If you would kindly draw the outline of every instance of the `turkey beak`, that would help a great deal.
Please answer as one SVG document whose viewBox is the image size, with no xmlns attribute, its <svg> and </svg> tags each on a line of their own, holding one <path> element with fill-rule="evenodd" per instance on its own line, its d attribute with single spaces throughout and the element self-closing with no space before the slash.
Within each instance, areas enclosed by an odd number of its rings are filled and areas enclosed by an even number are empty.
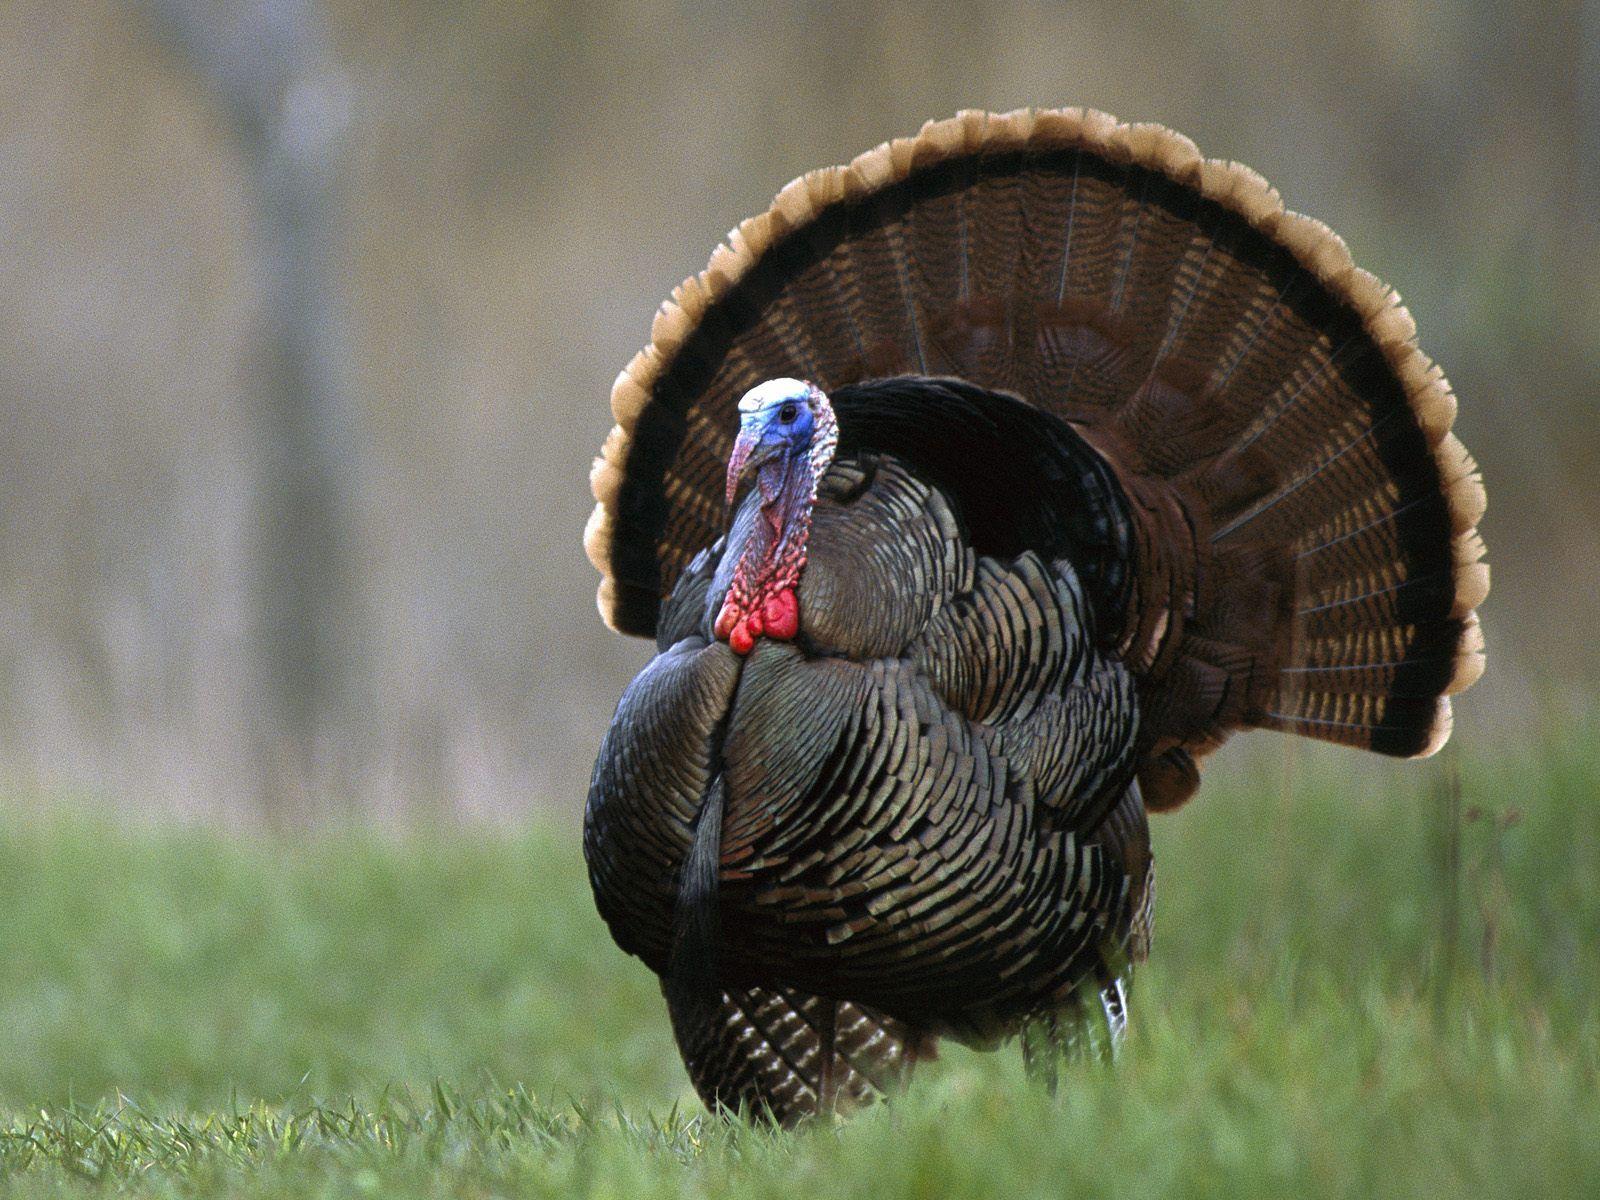
<svg viewBox="0 0 1600 1200">
<path fill-rule="evenodd" d="M 746 476 L 754 474 L 765 463 L 773 458 L 781 449 L 781 444 L 764 441 L 760 433 L 742 426 L 729 457 L 726 486 L 727 507 L 732 508 Z"/>
</svg>

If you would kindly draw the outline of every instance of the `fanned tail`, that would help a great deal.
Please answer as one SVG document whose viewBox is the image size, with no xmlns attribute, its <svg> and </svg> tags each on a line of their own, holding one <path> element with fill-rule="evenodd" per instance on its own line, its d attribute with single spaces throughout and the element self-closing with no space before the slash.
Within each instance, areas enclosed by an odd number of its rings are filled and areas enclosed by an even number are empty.
<svg viewBox="0 0 1600 1200">
<path fill-rule="evenodd" d="M 1476 526 L 1485 502 L 1475 463 L 1451 432 L 1456 403 L 1442 374 L 1416 347 L 1411 319 L 1392 291 L 1352 263 L 1342 240 L 1317 221 L 1285 211 L 1276 192 L 1247 167 L 1202 158 L 1186 138 L 1154 125 L 1123 125 L 1101 112 L 964 113 L 790 184 L 661 307 L 648 346 L 618 378 L 611 400 L 617 422 L 591 477 L 598 504 L 586 537 L 606 619 L 624 632 L 651 633 L 661 599 L 691 557 L 721 532 L 721 478 L 741 392 L 766 377 L 806 376 L 827 390 L 895 374 L 955 376 L 1057 415 L 1109 462 L 1121 491 L 1134 570 L 1114 601 L 1122 626 L 1102 631 L 1141 677 L 1144 740 L 1140 785 L 1152 809 L 1181 803 L 1199 782 L 1196 761 L 1238 728 L 1265 726 L 1406 757 L 1434 752 L 1450 734 L 1450 699 L 1483 671 L 1476 609 L 1489 588 Z"/>
</svg>

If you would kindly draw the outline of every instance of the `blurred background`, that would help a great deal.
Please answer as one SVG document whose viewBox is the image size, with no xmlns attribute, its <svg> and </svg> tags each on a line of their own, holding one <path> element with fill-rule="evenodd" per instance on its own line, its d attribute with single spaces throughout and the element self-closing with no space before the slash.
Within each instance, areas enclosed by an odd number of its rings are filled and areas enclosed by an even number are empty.
<svg viewBox="0 0 1600 1200">
<path fill-rule="evenodd" d="M 1600 659 L 1591 628 L 1600 587 L 1600 272 L 1600 3 L 1383 0 L 1262 6 L 1237 0 L 1172 3 L 797 3 L 761 16 L 744 4 L 128 0 L 0 0 L 0 787 L 13 796 L 90 795 L 122 807 L 248 823 L 297 823 L 325 815 L 520 814 L 548 805 L 575 812 L 612 705 L 650 649 L 603 629 L 581 543 L 589 462 L 609 426 L 610 380 L 644 340 L 656 303 L 790 177 L 967 107 L 1084 104 L 1182 129 L 1208 154 L 1246 161 L 1347 238 L 1358 261 L 1400 289 L 1461 398 L 1459 430 L 1489 482 L 1490 674 L 1459 707 L 1458 733 L 1491 744 L 1582 706 Z"/>
</svg>

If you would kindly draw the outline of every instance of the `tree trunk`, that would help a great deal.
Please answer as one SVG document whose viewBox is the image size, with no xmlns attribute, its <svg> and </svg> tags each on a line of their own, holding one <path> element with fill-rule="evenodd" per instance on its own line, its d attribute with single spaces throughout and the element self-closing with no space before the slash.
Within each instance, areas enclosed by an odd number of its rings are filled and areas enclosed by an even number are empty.
<svg viewBox="0 0 1600 1200">
<path fill-rule="evenodd" d="M 361 660 L 362 622 L 351 568 L 359 475 L 357 423 L 339 278 L 343 248 L 337 196 L 349 94 L 333 60 L 326 20 L 314 0 L 144 0 L 167 42 L 216 97 L 240 156 L 253 209 L 247 254 L 258 305 L 246 386 L 254 451 L 253 658 L 249 671 L 262 716 L 254 736 L 260 769 L 258 792 L 269 819 L 288 822 L 309 803 L 312 792 L 334 783 L 326 767 L 356 713 L 352 675 Z"/>
</svg>

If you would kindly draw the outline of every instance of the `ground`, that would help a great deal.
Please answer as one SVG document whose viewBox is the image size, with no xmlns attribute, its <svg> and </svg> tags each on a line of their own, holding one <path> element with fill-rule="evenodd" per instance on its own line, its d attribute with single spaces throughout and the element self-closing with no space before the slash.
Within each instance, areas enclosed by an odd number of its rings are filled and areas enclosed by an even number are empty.
<svg viewBox="0 0 1600 1200">
<path fill-rule="evenodd" d="M 402 833 L 346 830 L 287 836 L 125 823 L 69 805 L 11 802 L 0 818 L 0 1195 L 763 1196 L 1554 1196 L 1600 1195 L 1600 737 L 1585 729 L 1514 754 L 1461 754 L 1459 807 L 1446 786 L 1451 763 L 1364 770 L 1351 756 L 1316 756 L 1227 773 L 1186 810 L 1157 821 L 1158 913 L 1155 959 L 1136 981 L 1130 1040 L 1116 1065 L 1077 1068 L 1053 1101 L 1025 1081 L 1014 1048 L 992 1056 L 953 1049 L 893 1107 L 786 1135 L 708 1120 L 685 1085 L 653 978 L 614 947 L 593 911 L 578 852 L 578 819 L 571 805 L 520 830 L 426 824 Z"/>
</svg>

